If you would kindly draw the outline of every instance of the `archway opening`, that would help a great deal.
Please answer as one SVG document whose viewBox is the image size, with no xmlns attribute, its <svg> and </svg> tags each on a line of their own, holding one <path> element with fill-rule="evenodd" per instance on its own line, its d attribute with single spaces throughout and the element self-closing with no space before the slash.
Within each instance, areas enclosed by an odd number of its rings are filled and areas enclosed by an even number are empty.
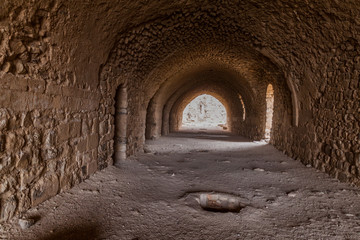
<svg viewBox="0 0 360 240">
<path fill-rule="evenodd" d="M 181 129 L 190 129 L 213 130 L 227 130 L 227 113 L 225 108 L 223 104 L 219 100 L 212 96 L 207 94 L 202 94 L 191 101 L 185 108 L 183 112 Z"/>
<path fill-rule="evenodd" d="M 270 140 L 271 136 L 272 126 L 273 115 L 274 99 L 274 92 L 273 87 L 270 83 L 267 88 L 266 95 L 266 116 L 265 135 L 265 140 Z"/>
</svg>

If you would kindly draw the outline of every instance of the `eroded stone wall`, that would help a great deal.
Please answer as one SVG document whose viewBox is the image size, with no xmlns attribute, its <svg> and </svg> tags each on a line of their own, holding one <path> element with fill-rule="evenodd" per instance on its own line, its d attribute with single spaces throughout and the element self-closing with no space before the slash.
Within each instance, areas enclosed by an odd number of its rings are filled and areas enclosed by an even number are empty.
<svg viewBox="0 0 360 240">
<path fill-rule="evenodd" d="M 11 2 L 5 1 L 6 15 L 2 12 L 0 28 L 0 139 L 0 221 L 6 221 L 16 214 L 38 204 L 62 191 L 70 188 L 96 171 L 98 167 L 99 119 L 99 107 L 100 95 L 96 90 L 78 85 L 76 73 L 62 66 L 65 56 L 57 55 L 61 44 L 55 40 L 51 29 L 60 23 L 58 18 L 62 8 L 53 1 L 41 1 L 37 3 L 23 2 Z"/>
</svg>

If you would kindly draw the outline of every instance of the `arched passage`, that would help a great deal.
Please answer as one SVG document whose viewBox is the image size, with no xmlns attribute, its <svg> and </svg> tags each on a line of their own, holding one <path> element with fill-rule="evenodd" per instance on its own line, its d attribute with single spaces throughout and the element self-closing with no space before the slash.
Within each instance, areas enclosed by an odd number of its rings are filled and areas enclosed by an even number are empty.
<svg viewBox="0 0 360 240">
<path fill-rule="evenodd" d="M 164 1 L 147 4 L 138 1 L 133 4 L 120 4 L 116 1 L 95 1 L 91 4 L 83 2 L 70 7 L 69 1 L 57 0 L 34 4 L 24 1 L 7 1 L 1 14 L 4 24 L 1 35 L 0 57 L 2 88 L 2 128 L 0 149 L 10 162 L 3 179 L 19 175 L 19 159 L 35 169 L 45 168 L 29 177 L 35 181 L 21 183 L 27 191 L 50 188 L 44 185 L 50 175 L 58 182 L 61 174 L 75 181 L 68 181 L 59 188 L 62 190 L 87 176 L 87 161 L 81 161 L 90 157 L 102 166 L 110 162 L 113 152 L 112 143 L 115 123 L 108 117 L 114 113 L 114 93 L 116 79 L 128 79 L 129 110 L 127 130 L 129 154 L 142 150 L 147 105 L 161 85 L 174 79 L 181 70 L 189 71 L 201 57 L 203 62 L 222 63 L 242 77 L 233 82 L 231 86 L 246 85 L 250 87 L 237 88 L 243 97 L 247 112 L 245 122 L 254 133 L 244 132 L 253 138 L 264 137 L 265 114 L 258 115 L 259 109 L 264 113 L 264 94 L 267 83 L 272 82 L 275 93 L 271 142 L 289 155 L 299 158 L 342 179 L 359 182 L 358 159 L 358 141 L 359 123 L 358 110 L 359 31 L 357 26 L 359 11 L 356 1 L 265 1 L 203 1 L 178 1 L 169 5 Z M 27 208 L 31 202 L 40 202 L 19 188 L 20 178 L 2 187 L 13 190 L 4 201 L 11 201 L 17 211 Z M 164 124 L 162 113 L 166 103 L 175 91 L 181 88 L 181 83 L 156 103 L 154 110 L 158 115 L 156 122 L 157 134 Z M 47 137 L 54 140 L 47 147 L 30 138 L 34 135 Z M 75 166 L 61 173 L 54 170 L 54 166 Z M 46 147 L 47 156 L 31 156 L 33 152 L 42 151 Z M 24 149 L 11 142 L 21 143 L 23 138 L 29 146 Z M 289 124 L 288 117 L 292 113 L 294 125 Z M 38 157 L 40 161 L 31 165 L 31 160 Z M 246 91 L 250 96 L 249 100 L 245 95 Z"/>
<path fill-rule="evenodd" d="M 242 105 L 238 96 L 239 94 L 243 96 L 243 102 L 249 106 L 249 113 L 253 112 L 254 113 L 260 110 L 260 102 L 254 102 L 254 96 L 250 86 L 245 79 L 240 76 L 235 70 L 225 66 L 221 67 L 221 64 L 206 64 L 208 65 L 195 67 L 184 69 L 168 80 L 161 86 L 151 99 L 147 108 L 146 129 L 146 138 L 156 138 L 163 134 L 169 133 L 169 114 L 175 102 L 183 96 L 189 93 L 195 98 L 200 91 L 204 94 L 209 93 L 216 93 L 226 98 L 228 102 L 233 102 L 234 106 L 232 112 L 234 112 L 231 122 L 243 122 L 243 113 L 239 116 L 238 112 L 244 109 L 235 109 Z M 257 121 L 255 117 L 253 120 Z"/>
<path fill-rule="evenodd" d="M 207 94 L 202 94 L 193 99 L 185 108 L 183 111 L 182 118 L 181 129 L 206 129 L 217 130 L 226 129 L 227 117 L 226 109 L 222 103 L 217 99 L 211 95 Z"/>
<path fill-rule="evenodd" d="M 233 88 L 225 87 L 220 83 L 212 82 L 198 82 L 200 83 L 191 87 L 190 85 L 191 89 L 186 88 L 178 93 L 173 94 L 168 101 L 165 106 L 163 113 L 164 118 L 163 121 L 164 130 L 171 132 L 175 132 L 179 130 L 181 126 L 183 111 L 188 104 L 199 95 L 206 94 L 210 95 L 214 97 L 221 102 L 221 104 L 225 107 L 227 115 L 227 119 L 226 124 L 228 131 L 238 134 L 244 126 L 245 123 L 242 120 L 242 108 L 237 107 L 241 104 L 237 96 L 237 92 Z"/>
</svg>

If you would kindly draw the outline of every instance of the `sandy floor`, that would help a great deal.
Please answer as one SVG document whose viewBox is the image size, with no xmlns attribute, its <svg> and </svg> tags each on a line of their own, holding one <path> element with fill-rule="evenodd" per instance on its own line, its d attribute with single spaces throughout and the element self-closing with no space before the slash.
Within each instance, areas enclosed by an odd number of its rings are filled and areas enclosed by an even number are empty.
<svg viewBox="0 0 360 240">
<path fill-rule="evenodd" d="M 360 239 L 360 190 L 339 182 L 311 168 L 307 168 L 298 162 L 289 158 L 266 143 L 260 142 L 252 142 L 244 138 L 225 135 L 182 133 L 147 142 L 146 153 L 122 162 L 118 168 L 110 167 L 98 173 L 66 193 L 62 193 L 28 212 L 26 217 L 33 217 L 39 220 L 33 226 L 25 230 L 20 229 L 15 218 L 12 225 L 3 225 L 0 234 L 4 239 L 38 239 L 42 240 L 59 239 L 111 239 L 130 240 L 189 239 L 193 240 L 260 239 Z M 213 191 L 238 195 L 245 206 L 239 213 L 204 211 L 197 202 L 199 194 Z"/>
</svg>

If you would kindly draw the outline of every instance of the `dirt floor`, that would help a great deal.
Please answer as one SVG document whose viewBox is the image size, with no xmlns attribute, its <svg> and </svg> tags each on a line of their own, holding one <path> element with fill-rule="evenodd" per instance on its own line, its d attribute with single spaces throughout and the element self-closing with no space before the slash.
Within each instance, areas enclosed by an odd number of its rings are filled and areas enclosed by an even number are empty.
<svg viewBox="0 0 360 240">
<path fill-rule="evenodd" d="M 252 142 L 245 138 L 226 135 L 200 133 L 196 134 L 192 133 L 175 134 L 148 142 L 145 153 L 122 162 L 118 168 L 113 166 L 95 174 L 89 179 L 67 192 L 62 193 L 29 211 L 25 216 L 34 218 L 38 221 L 27 230 L 21 230 L 15 218 L 12 225 L 3 225 L 0 234 L 4 239 L 44 240 L 63 239 L 111 239 L 130 240 L 189 239 L 193 240 L 262 239 L 360 239 L 360 189 L 339 182 L 286 156 L 265 142 Z M 213 192 L 233 194 L 240 198 L 244 206 L 239 212 L 215 212 L 203 210 L 198 203 L 199 194 Z"/>
</svg>

